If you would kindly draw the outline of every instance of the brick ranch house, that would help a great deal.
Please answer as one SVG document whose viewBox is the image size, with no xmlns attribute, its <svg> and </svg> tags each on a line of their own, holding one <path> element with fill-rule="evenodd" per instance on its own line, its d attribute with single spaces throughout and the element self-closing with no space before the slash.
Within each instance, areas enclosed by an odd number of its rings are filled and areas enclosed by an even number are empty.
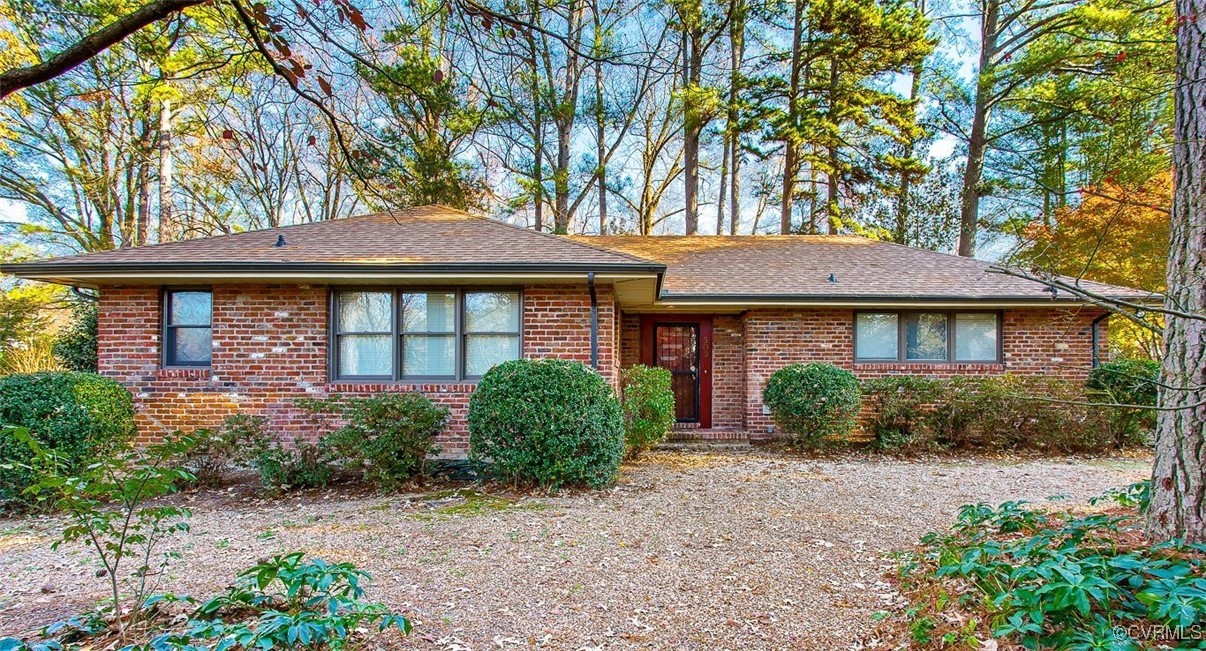
<svg viewBox="0 0 1206 651">
<path fill-rule="evenodd" d="M 775 427 L 760 398 L 769 374 L 791 362 L 824 361 L 847 368 L 863 378 L 894 374 L 941 376 L 1013 373 L 1082 379 L 1104 351 L 1107 312 L 1029 281 L 991 272 L 988 263 L 855 237 L 831 236 L 562 237 L 534 232 L 440 206 L 4 266 L 3 270 L 21 277 L 99 291 L 99 372 L 125 384 L 135 397 L 143 437 L 216 423 L 232 412 L 262 414 L 282 438 L 314 437 L 317 427 L 295 403 L 298 398 L 414 390 L 450 407 L 453 420 L 441 444 L 446 454 L 464 453 L 468 444 L 465 412 L 477 379 L 496 362 L 516 358 L 560 357 L 590 363 L 615 386 L 621 369 L 643 362 L 673 371 L 679 425 L 701 438 L 773 438 Z M 1146 298 L 1133 290 L 1085 282 L 1092 292 L 1129 299 Z"/>
</svg>

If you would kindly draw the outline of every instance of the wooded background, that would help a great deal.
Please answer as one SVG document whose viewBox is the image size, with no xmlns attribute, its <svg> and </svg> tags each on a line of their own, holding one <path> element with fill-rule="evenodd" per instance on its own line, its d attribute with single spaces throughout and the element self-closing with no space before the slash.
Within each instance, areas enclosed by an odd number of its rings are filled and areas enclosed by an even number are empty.
<svg viewBox="0 0 1206 651">
<path fill-rule="evenodd" d="M 670 234 L 844 233 L 860 235 L 1161 291 L 1168 238 L 1175 25 L 1173 4 L 1148 0 L 878 0 L 508 0 L 318 1 L 162 0 L 143 5 L 122 0 L 0 0 L 0 71 L 47 63 L 116 18 L 160 7 L 165 17 L 39 84 L 2 87 L 0 103 L 0 235 L 6 260 L 131 246 L 332 218 L 436 201 L 548 232 Z M 1134 348 L 1152 354 L 1159 343 L 1135 336 Z"/>
</svg>

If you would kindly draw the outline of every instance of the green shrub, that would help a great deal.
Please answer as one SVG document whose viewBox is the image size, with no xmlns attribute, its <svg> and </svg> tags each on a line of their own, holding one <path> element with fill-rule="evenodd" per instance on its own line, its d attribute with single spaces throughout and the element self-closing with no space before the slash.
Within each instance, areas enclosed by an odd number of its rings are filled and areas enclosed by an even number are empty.
<svg viewBox="0 0 1206 651">
<path fill-rule="evenodd" d="M 1082 387 L 1075 383 L 1054 378 L 1005 375 L 984 378 L 958 377 L 947 381 L 932 415 L 937 443 L 946 447 L 1000 449 L 1028 448 L 1060 452 L 1086 452 L 1107 449 L 1112 441 L 1107 416 L 1102 410 L 1083 404 L 1087 400 Z"/>
<path fill-rule="evenodd" d="M 265 417 L 242 414 L 236 414 L 226 417 L 221 425 L 215 428 L 198 428 L 189 435 L 196 442 L 185 459 L 185 464 L 201 486 L 216 487 L 221 485 L 224 471 L 233 465 L 254 463 L 258 451 L 266 449 L 269 445 L 270 436 L 266 430 L 266 421 Z"/>
<path fill-rule="evenodd" d="M 626 455 L 631 458 L 665 440 L 675 422 L 675 400 L 672 388 L 672 374 L 667 369 L 638 365 L 624 371 L 622 381 L 623 410 L 625 425 Z"/>
<path fill-rule="evenodd" d="M 889 451 L 912 451 L 925 449 L 935 445 L 935 430 L 932 417 L 933 409 L 943 392 L 944 384 L 941 380 L 917 376 L 902 375 L 885 377 L 864 381 L 862 385 L 863 394 L 875 404 L 873 414 L 867 426 L 875 437 L 873 445 L 879 449 Z"/>
<path fill-rule="evenodd" d="M 450 415 L 447 407 L 437 405 L 420 393 L 386 393 L 364 398 L 350 398 L 340 405 L 339 412 L 347 423 L 326 438 L 330 449 L 351 466 L 361 469 L 366 480 L 380 490 L 387 491 L 394 489 L 416 475 L 425 475 L 427 457 L 440 452 L 434 441 L 447 427 Z"/>
<path fill-rule="evenodd" d="M 853 432 L 861 404 L 861 392 L 857 378 L 848 371 L 829 364 L 811 363 L 791 365 L 780 369 L 772 375 L 763 392 L 763 400 L 772 413 L 775 421 L 794 443 L 812 445 L 819 444 L 829 437 L 846 438 Z"/>
<path fill-rule="evenodd" d="M 311 443 L 302 439 L 295 439 L 293 446 L 287 447 L 274 438 L 270 438 L 256 453 L 253 462 L 260 475 L 262 484 L 267 488 L 276 492 L 294 489 L 326 487 L 335 473 L 331 455 L 324 442 L 320 440 L 318 444 Z"/>
<path fill-rule="evenodd" d="M 97 344 L 98 336 L 98 313 L 96 301 L 86 300 L 78 300 L 72 305 L 70 323 L 55 339 L 52 352 L 62 365 L 70 370 L 95 373 L 98 368 Z"/>
<path fill-rule="evenodd" d="M 1154 429 L 1156 412 L 1152 409 L 1144 409 L 1156 405 L 1160 376 L 1160 364 L 1153 360 L 1123 358 L 1104 363 L 1090 372 L 1086 386 L 1094 399 L 1119 405 L 1110 409 L 1110 420 L 1115 446 L 1120 448 L 1130 444 L 1142 444 L 1146 442 L 1147 436 Z"/>
<path fill-rule="evenodd" d="M 984 503 L 961 507 L 956 524 L 948 531 L 926 534 L 920 553 L 901 557 L 901 591 L 911 602 L 904 615 L 908 619 L 943 623 L 944 630 L 934 631 L 933 640 L 973 633 L 980 639 L 995 637 L 1011 648 L 1016 644 L 1028 649 L 1146 649 L 1154 639 L 1144 639 L 1144 631 L 1188 631 L 1206 621 L 1206 558 L 1200 545 L 1184 545 L 1177 541 L 1154 544 L 1143 543 L 1143 514 L 1106 514 L 1046 513 L 1020 502 L 1007 502 L 995 508 Z M 1141 499 L 1148 487 L 1139 484 L 1104 496 L 1125 505 Z M 1188 639 L 1176 648 L 1200 648 Z M 987 618 L 975 611 L 985 609 Z"/>
<path fill-rule="evenodd" d="M 551 489 L 564 485 L 579 484 L 597 488 L 611 483 L 616 479 L 624 448 L 623 414 L 611 388 L 601 376 L 581 363 L 554 359 L 508 361 L 488 371 L 471 397 L 468 418 L 472 460 L 489 462 L 495 475 L 515 482 L 532 483 Z"/>
<path fill-rule="evenodd" d="M 57 457 L 63 473 L 68 475 L 130 443 L 135 432 L 133 400 L 131 394 L 117 382 L 97 375 L 73 372 L 48 372 L 32 374 L 11 375 L 0 379 L 0 423 L 27 428 L 38 443 Z M 12 507 L 28 506 L 36 499 L 23 493 L 37 482 L 31 470 L 15 467 L 0 472 L 0 502 Z M 0 434 L 0 464 L 28 465 L 33 455 L 29 446 L 4 434 Z"/>
</svg>

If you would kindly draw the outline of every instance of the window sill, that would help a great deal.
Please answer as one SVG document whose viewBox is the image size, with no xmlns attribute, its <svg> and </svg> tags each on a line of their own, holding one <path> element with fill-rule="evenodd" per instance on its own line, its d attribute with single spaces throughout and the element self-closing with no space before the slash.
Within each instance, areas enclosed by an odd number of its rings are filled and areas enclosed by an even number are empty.
<svg viewBox="0 0 1206 651">
<path fill-rule="evenodd" d="M 162 367 L 156 371 L 156 378 L 191 379 L 211 379 L 212 375 L 212 367 Z"/>
<path fill-rule="evenodd" d="M 1002 362 L 899 362 L 881 361 L 873 362 L 854 362 L 854 370 L 875 371 L 897 370 L 915 373 L 927 371 L 1006 371 L 1006 365 Z"/>
<path fill-rule="evenodd" d="M 474 390 L 481 378 L 459 380 L 445 379 L 436 379 L 392 380 L 367 378 L 362 380 L 350 379 L 329 380 L 326 386 L 329 391 L 382 391 L 386 392 L 414 390 L 437 393 L 442 392 L 452 393 Z"/>
</svg>

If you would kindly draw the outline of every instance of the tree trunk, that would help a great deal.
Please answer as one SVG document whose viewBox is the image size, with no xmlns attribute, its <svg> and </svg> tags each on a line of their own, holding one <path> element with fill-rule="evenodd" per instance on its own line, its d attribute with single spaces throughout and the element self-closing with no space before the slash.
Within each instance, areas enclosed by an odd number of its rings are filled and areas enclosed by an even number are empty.
<svg viewBox="0 0 1206 651">
<path fill-rule="evenodd" d="M 906 170 L 901 176 L 901 183 L 899 192 L 895 227 L 893 235 L 893 240 L 898 243 L 907 244 L 909 226 L 911 219 L 911 198 L 913 174 Z M 924 70 L 924 58 L 915 64 L 911 72 L 911 81 L 909 97 L 910 102 L 916 102 L 920 93 L 921 81 Z M 910 137 L 904 148 L 904 158 L 909 159 L 913 158 L 916 152 L 916 138 Z M 918 10 L 924 17 L 926 10 L 926 0 L 921 0 L 917 4 Z"/>
<path fill-rule="evenodd" d="M 792 233 L 792 211 L 795 201 L 795 188 L 799 171 L 799 148 L 801 144 L 798 132 L 799 118 L 798 110 L 800 89 L 803 19 L 805 0 L 795 0 L 793 19 L 792 52 L 790 67 L 790 77 L 788 97 L 788 109 L 785 145 L 784 170 L 782 188 L 780 223 L 780 234 L 786 235 Z"/>
<path fill-rule="evenodd" d="M 995 58 L 998 36 L 998 23 L 1000 8 L 999 0 L 988 0 L 982 13 L 981 42 L 977 83 L 973 107 L 972 125 L 969 136 L 967 161 L 964 173 L 961 195 L 961 212 L 958 254 L 967 257 L 974 255 L 978 223 L 979 202 L 987 144 L 987 126 L 990 115 L 991 98 L 995 85 Z"/>
<path fill-rule="evenodd" d="M 1178 52 L 1173 157 L 1174 185 L 1167 281 L 1166 307 L 1193 317 L 1167 315 L 1159 407 L 1149 529 L 1155 539 L 1164 540 L 1175 537 L 1191 542 L 1206 542 L 1206 462 L 1201 453 L 1206 444 L 1206 251 L 1206 0 L 1177 0 L 1177 48 Z"/>
<path fill-rule="evenodd" d="M 836 235 L 841 225 L 841 210 L 839 200 L 840 161 L 837 144 L 833 143 L 827 147 L 827 159 L 828 163 L 826 212 L 827 218 L 827 235 Z M 829 97 L 831 103 L 836 101 L 839 85 L 840 76 L 837 58 L 830 61 Z"/>
<path fill-rule="evenodd" d="M 595 101 L 596 135 L 597 179 L 599 234 L 604 236 L 607 231 L 608 214 L 607 197 L 607 158 L 605 137 L 606 115 L 603 90 L 603 62 L 596 62 L 595 73 Z M 593 13 L 595 21 L 596 43 L 599 43 L 599 34 L 602 29 L 602 21 L 598 0 L 593 3 Z"/>
<path fill-rule="evenodd" d="M 532 74 L 533 126 L 532 150 L 533 154 L 533 168 L 532 173 L 534 201 L 534 225 L 536 232 L 544 231 L 543 207 L 544 199 L 543 176 L 543 129 L 542 96 L 537 48 L 534 36 L 528 33 L 529 59 Z M 539 7 L 533 2 L 532 8 L 533 20 Z"/>
<path fill-rule="evenodd" d="M 730 163 L 730 149 L 728 145 L 726 133 L 725 141 L 722 150 L 722 159 L 720 171 L 720 181 L 717 206 L 716 219 L 716 230 L 715 234 L 719 236 L 724 234 L 725 213 L 726 208 L 727 194 L 728 171 Z"/>
<path fill-rule="evenodd" d="M 169 101 L 164 100 L 161 110 L 159 129 L 159 225 L 158 238 L 160 242 L 173 241 L 179 237 L 173 212 L 172 189 L 171 119 L 171 107 Z"/>
<path fill-rule="evenodd" d="M 685 231 L 687 235 L 695 235 L 698 231 L 699 152 L 703 123 L 697 107 L 684 106 L 684 187 Z M 684 78 L 687 97 L 698 92 L 702 78 L 702 28 L 693 28 L 684 29 Z"/>
<path fill-rule="evenodd" d="M 733 12 L 734 16 L 730 26 L 730 61 L 731 69 L 726 134 L 728 138 L 730 169 L 728 230 L 730 235 L 736 235 L 740 218 L 740 183 L 741 143 L 739 101 L 742 88 L 741 71 L 744 58 L 744 34 L 746 22 L 746 9 L 744 0 L 734 0 L 735 4 Z"/>
<path fill-rule="evenodd" d="M 729 235 L 737 235 L 740 218 L 740 168 L 741 158 L 740 135 L 734 135 L 731 145 L 732 152 L 731 157 L 730 183 L 729 228 Z"/>
</svg>

